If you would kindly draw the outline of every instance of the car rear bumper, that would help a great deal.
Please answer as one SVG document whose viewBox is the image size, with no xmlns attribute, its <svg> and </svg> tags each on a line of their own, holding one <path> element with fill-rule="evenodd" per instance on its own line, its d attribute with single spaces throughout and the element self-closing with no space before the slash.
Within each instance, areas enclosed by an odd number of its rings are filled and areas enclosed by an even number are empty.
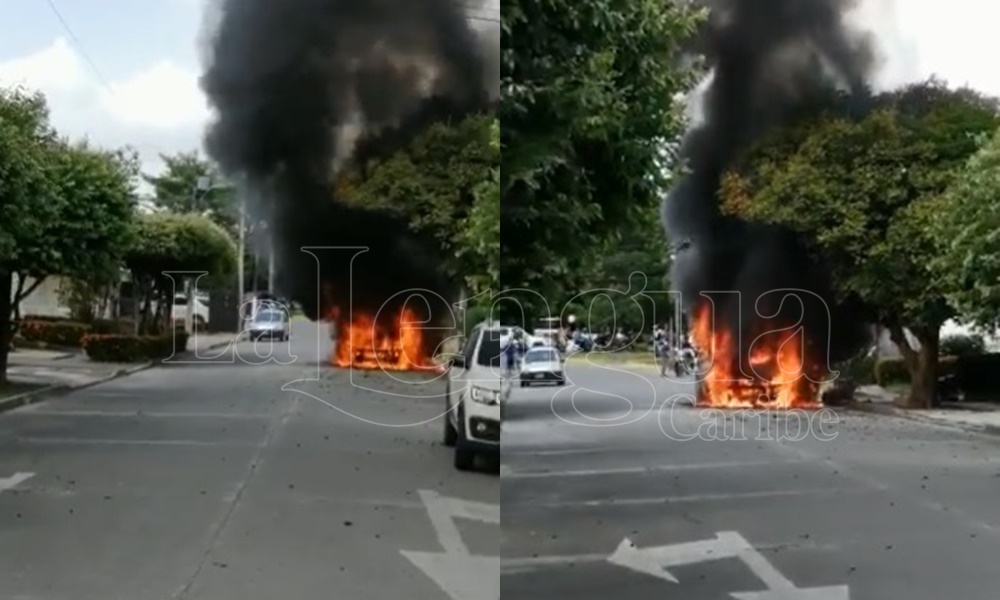
<svg viewBox="0 0 1000 600">
<path fill-rule="evenodd" d="M 555 382 L 564 380 L 564 372 L 553 372 L 525 372 L 520 375 L 520 380 L 524 382 Z"/>
</svg>

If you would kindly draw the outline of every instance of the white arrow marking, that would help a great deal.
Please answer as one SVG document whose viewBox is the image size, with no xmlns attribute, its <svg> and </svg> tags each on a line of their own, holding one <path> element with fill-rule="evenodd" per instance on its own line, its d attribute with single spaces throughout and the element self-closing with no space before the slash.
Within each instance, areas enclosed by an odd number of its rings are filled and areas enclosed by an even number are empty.
<svg viewBox="0 0 1000 600">
<path fill-rule="evenodd" d="M 737 600 L 849 600 L 849 588 L 845 586 L 805 589 L 798 588 L 779 571 L 738 532 L 721 532 L 711 540 L 639 549 L 627 537 L 607 560 L 611 563 L 673 583 L 680 583 L 667 569 L 680 566 L 734 558 L 742 560 L 769 589 L 762 592 L 743 592 L 730 594 Z"/>
<path fill-rule="evenodd" d="M 500 559 L 496 557 L 487 557 L 456 554 L 402 551 L 403 555 L 435 582 L 452 600 L 500 600 Z"/>
<path fill-rule="evenodd" d="M 17 473 L 12 476 L 7 478 L 0 478 L 0 493 L 10 490 L 16 487 L 35 476 L 35 473 Z"/>
<path fill-rule="evenodd" d="M 471 555 L 454 520 L 462 519 L 500 524 L 500 506 L 443 497 L 432 491 L 421 490 L 419 493 L 444 552 L 437 553 L 408 551 L 400 551 L 404 556 L 430 578 L 453 600 L 499 600 L 501 558 Z"/>
</svg>

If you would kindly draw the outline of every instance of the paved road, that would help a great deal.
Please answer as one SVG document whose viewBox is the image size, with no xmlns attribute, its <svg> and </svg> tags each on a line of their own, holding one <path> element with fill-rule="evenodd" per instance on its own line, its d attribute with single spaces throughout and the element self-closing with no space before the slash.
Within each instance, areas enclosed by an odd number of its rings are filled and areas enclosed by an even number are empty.
<svg viewBox="0 0 1000 600">
<path fill-rule="evenodd" d="M 191 364 L 173 364 L 0 416 L 0 598 L 7 600 L 275 600 L 351 599 L 366 600 L 493 600 L 499 597 L 499 480 L 488 464 L 479 474 L 454 472 L 449 452 L 439 445 L 440 384 L 330 371 L 320 362 L 330 353 L 325 334 L 309 323 L 296 323 L 291 345 L 255 345 L 246 343 Z"/>
<path fill-rule="evenodd" d="M 996 558 L 1000 552 L 1000 445 L 997 440 L 883 417 L 848 414 L 831 424 L 833 413 L 801 430 L 787 417 L 719 417 L 684 407 L 660 410 L 665 399 L 690 391 L 690 385 L 584 365 L 570 366 L 571 386 L 514 392 L 503 436 L 501 582 L 504 596 L 524 600 L 681 598 L 685 600 L 753 599 L 758 600 L 938 600 L 942 598 L 996 600 L 1000 584 Z"/>
</svg>

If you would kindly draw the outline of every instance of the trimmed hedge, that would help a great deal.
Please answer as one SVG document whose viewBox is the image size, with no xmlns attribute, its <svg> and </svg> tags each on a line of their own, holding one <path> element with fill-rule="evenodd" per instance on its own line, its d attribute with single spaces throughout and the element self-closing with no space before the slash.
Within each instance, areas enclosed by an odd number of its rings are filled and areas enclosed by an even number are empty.
<svg viewBox="0 0 1000 600">
<path fill-rule="evenodd" d="M 86 324 L 72 321 L 38 320 L 23 320 L 18 329 L 18 337 L 28 342 L 37 343 L 61 347 L 78 348 L 82 346 L 82 340 L 90 331 L 90 327 Z"/>
<path fill-rule="evenodd" d="M 142 336 L 111 334 L 93 334 L 85 336 L 83 340 L 83 347 L 88 357 L 96 362 L 110 362 L 123 363 L 142 362 L 168 358 L 178 352 L 183 352 L 187 349 L 188 338 L 186 334 L 178 332 L 176 336 L 172 334 L 161 336 Z"/>
</svg>

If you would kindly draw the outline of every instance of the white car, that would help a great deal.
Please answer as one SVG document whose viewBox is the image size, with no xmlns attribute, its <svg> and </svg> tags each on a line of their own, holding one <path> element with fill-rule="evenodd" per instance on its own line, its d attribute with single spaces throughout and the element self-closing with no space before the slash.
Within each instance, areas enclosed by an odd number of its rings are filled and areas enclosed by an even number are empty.
<svg viewBox="0 0 1000 600">
<path fill-rule="evenodd" d="M 454 448 L 454 466 L 460 470 L 471 469 L 476 454 L 499 456 L 503 406 L 509 393 L 509 386 L 503 377 L 501 339 L 506 328 L 482 324 L 475 327 L 468 337 L 460 354 L 454 357 L 450 364 L 445 398 L 444 445 Z"/>
<path fill-rule="evenodd" d="M 209 324 L 209 307 L 204 299 L 196 296 L 194 302 L 192 318 L 196 325 L 202 326 Z M 187 297 L 183 294 L 177 294 L 174 299 L 171 318 L 174 322 L 185 323 L 187 316 Z"/>
<path fill-rule="evenodd" d="M 565 378 L 563 360 L 557 349 L 549 347 L 531 348 L 526 352 L 523 359 L 520 375 L 520 387 L 527 387 L 539 383 L 553 383 L 559 386 L 565 385 Z"/>
</svg>

